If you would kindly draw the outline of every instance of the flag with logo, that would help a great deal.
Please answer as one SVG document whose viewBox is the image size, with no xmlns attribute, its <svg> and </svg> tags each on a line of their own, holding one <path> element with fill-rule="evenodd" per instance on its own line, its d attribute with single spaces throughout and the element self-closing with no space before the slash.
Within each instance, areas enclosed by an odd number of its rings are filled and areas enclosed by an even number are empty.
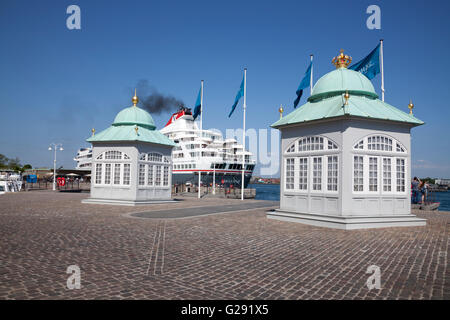
<svg viewBox="0 0 450 320">
<path fill-rule="evenodd" d="M 364 75 L 369 79 L 373 79 L 379 72 L 380 74 L 380 44 L 378 44 L 376 48 L 368 55 L 365 58 L 349 67 L 349 69 L 360 72 Z"/>
</svg>

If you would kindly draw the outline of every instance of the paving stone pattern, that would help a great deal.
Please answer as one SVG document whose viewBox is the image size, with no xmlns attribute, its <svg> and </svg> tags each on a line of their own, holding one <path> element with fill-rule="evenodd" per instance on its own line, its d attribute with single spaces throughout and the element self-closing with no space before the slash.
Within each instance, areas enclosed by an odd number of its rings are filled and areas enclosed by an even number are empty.
<svg viewBox="0 0 450 320">
<path fill-rule="evenodd" d="M 175 203 L 138 207 L 80 204 L 87 194 L 56 193 L 49 191 L 34 191 L 0 195 L 0 299 L 450 299 L 450 287 L 448 263 L 450 212 L 419 212 L 418 216 L 428 219 L 426 227 L 391 228 L 347 231 L 316 227 L 267 219 L 264 210 L 260 208 L 180 219 L 142 219 L 129 217 L 130 213 L 195 208 L 242 204 L 238 199 L 203 199 L 187 198 Z M 69 275 L 66 271 L 69 265 L 78 265 L 81 270 L 81 289 L 68 290 L 66 285 Z M 369 276 L 366 271 L 371 264 L 381 268 L 381 289 L 367 289 L 366 282 Z M 258 200 L 244 200 L 249 204 Z"/>
</svg>

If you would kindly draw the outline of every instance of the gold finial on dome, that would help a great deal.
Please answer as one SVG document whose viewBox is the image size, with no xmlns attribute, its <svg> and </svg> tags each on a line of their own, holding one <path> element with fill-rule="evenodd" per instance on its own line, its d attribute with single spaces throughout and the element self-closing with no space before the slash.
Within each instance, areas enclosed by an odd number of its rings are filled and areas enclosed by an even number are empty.
<svg viewBox="0 0 450 320">
<path fill-rule="evenodd" d="M 92 132 L 92 136 L 96 135 L 95 134 L 95 128 L 92 128 L 91 131 Z"/>
<path fill-rule="evenodd" d="M 280 120 L 282 117 L 282 115 L 284 110 L 281 104 L 280 107 L 278 111 L 279 111 L 280 115 Z"/>
<path fill-rule="evenodd" d="M 345 103 L 345 105 L 348 105 L 348 101 L 350 97 L 349 93 L 348 92 L 347 90 L 344 95 Z"/>
<path fill-rule="evenodd" d="M 408 106 L 408 107 L 410 111 L 409 114 L 412 115 L 413 115 L 413 112 L 412 111 L 414 107 L 414 104 L 413 104 L 411 99 L 410 98 L 410 102 Z"/>
<path fill-rule="evenodd" d="M 138 134 L 138 126 L 136 125 L 134 129 L 135 129 L 135 132 L 137 136 Z"/>
<path fill-rule="evenodd" d="M 133 106 L 136 106 L 139 101 L 139 100 L 136 94 L 136 90 L 135 88 L 135 93 L 133 97 L 132 96 L 132 100 Z"/>
<path fill-rule="evenodd" d="M 340 51 L 340 54 L 332 59 L 332 65 L 333 63 L 336 67 L 337 68 L 347 68 L 348 66 L 351 62 L 352 61 L 352 57 L 348 55 L 344 55 L 344 51 L 342 48 Z"/>
</svg>

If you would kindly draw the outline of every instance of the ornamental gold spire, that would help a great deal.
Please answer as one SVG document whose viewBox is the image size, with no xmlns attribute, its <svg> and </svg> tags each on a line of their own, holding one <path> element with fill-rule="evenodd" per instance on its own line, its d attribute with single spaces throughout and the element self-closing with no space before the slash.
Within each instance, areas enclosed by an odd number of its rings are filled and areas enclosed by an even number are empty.
<svg viewBox="0 0 450 320">
<path fill-rule="evenodd" d="M 336 67 L 337 68 L 347 68 L 348 66 L 351 62 L 352 61 L 352 57 L 348 55 L 344 55 L 344 51 L 342 48 L 340 51 L 340 54 L 332 59 L 332 65 L 333 63 Z"/>
<path fill-rule="evenodd" d="M 136 90 L 135 88 L 135 93 L 133 97 L 132 96 L 132 100 L 133 106 L 136 106 L 139 101 L 139 100 L 136 94 Z"/>
<path fill-rule="evenodd" d="M 348 90 L 347 90 L 344 95 L 345 103 L 345 105 L 348 105 L 348 101 L 350 97 Z"/>
<path fill-rule="evenodd" d="M 96 135 L 95 134 L 95 128 L 92 128 L 91 131 L 92 132 L 92 136 Z"/>
<path fill-rule="evenodd" d="M 282 118 L 284 109 L 283 108 L 281 104 L 280 107 L 278 111 L 279 111 L 280 115 L 280 120 Z"/>
<path fill-rule="evenodd" d="M 408 106 L 408 107 L 410 111 L 409 114 L 412 115 L 413 115 L 413 112 L 412 111 L 414 107 L 414 104 L 413 104 L 411 99 L 410 98 L 410 102 Z"/>
</svg>

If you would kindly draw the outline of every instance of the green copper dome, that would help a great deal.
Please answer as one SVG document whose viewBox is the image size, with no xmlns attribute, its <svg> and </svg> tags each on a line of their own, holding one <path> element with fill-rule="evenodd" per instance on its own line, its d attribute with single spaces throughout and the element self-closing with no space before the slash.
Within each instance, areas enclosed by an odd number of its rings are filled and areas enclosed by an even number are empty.
<svg viewBox="0 0 450 320">
<path fill-rule="evenodd" d="M 149 129 L 154 130 L 156 127 L 153 119 L 150 114 L 146 111 L 136 106 L 132 106 L 127 108 L 126 108 L 119 112 L 115 118 L 114 123 L 113 121 L 113 126 L 128 125 L 135 125 L 147 127 Z"/>
<path fill-rule="evenodd" d="M 344 68 L 339 68 L 326 74 L 320 78 L 314 86 L 312 94 L 308 99 L 308 101 L 313 101 L 324 98 L 342 94 L 348 91 L 350 94 L 367 96 L 375 98 L 379 98 L 370 80 L 365 76 L 359 72 Z"/>
</svg>

